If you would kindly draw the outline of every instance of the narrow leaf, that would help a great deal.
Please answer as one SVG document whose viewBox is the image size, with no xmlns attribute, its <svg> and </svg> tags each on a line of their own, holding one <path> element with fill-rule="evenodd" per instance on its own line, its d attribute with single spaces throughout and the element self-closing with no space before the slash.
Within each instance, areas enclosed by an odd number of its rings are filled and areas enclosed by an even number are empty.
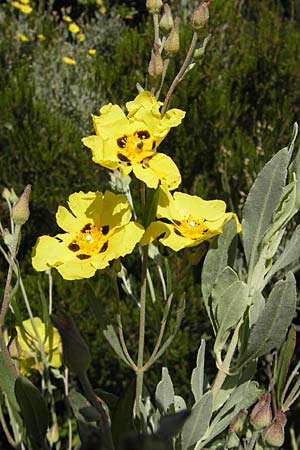
<svg viewBox="0 0 300 450">
<path fill-rule="evenodd" d="M 108 325 L 104 331 L 103 329 L 103 333 L 106 338 L 114 350 L 121 360 L 125 362 L 126 364 L 130 366 L 129 362 L 128 362 L 126 357 L 124 354 L 118 338 L 116 333 L 112 325 Z"/>
<path fill-rule="evenodd" d="M 265 307 L 259 317 L 256 323 L 251 330 L 248 344 L 245 352 L 241 356 L 237 363 L 237 367 L 247 364 L 250 361 L 267 353 L 275 348 L 279 348 L 293 319 L 296 309 L 296 283 L 293 274 L 289 273 L 284 281 L 280 279 L 274 286 L 271 292 Z"/>
<path fill-rule="evenodd" d="M 295 327 L 291 326 L 286 340 L 282 346 L 279 354 L 278 363 L 278 375 L 277 379 L 276 388 L 277 401 L 279 408 L 282 406 L 282 394 L 284 390 L 286 382 L 291 361 L 294 353 L 296 342 L 296 332 Z"/>
<path fill-rule="evenodd" d="M 279 203 L 286 180 L 287 168 L 289 160 L 289 155 L 288 151 L 285 147 L 277 153 L 264 167 L 257 177 L 251 188 L 246 200 L 243 212 L 243 219 L 242 223 L 243 235 L 243 242 L 246 259 L 249 266 L 253 267 L 257 259 L 258 247 L 262 240 L 265 232 L 272 222 L 273 215 Z"/>
<path fill-rule="evenodd" d="M 156 388 L 155 397 L 156 403 L 159 407 L 159 409 L 162 409 L 166 414 L 170 408 L 171 405 L 174 405 L 174 395 L 175 395 L 172 381 L 168 372 L 168 368 L 164 367 L 162 369 L 162 378 L 160 382 L 158 384 Z"/>
<path fill-rule="evenodd" d="M 17 401 L 19 405 L 23 422 L 28 434 L 33 441 L 42 445 L 43 445 L 47 430 L 49 421 L 48 411 L 45 399 L 41 394 L 37 387 L 32 384 L 28 379 L 22 376 L 18 376 L 15 382 L 15 393 Z"/>
<path fill-rule="evenodd" d="M 171 438 L 176 436 L 180 431 L 190 414 L 189 410 L 186 409 L 179 412 L 172 414 L 167 414 L 161 417 L 159 429 L 155 432 L 155 436 L 161 440 L 166 441 Z"/>
<path fill-rule="evenodd" d="M 111 430 L 114 443 L 116 448 L 120 448 L 120 440 L 124 434 L 134 430 L 133 417 L 133 409 L 135 397 L 135 391 L 136 387 L 135 378 L 133 378 L 129 383 L 125 390 L 123 391 L 123 395 L 121 395 L 112 413 L 111 418 Z"/>
<path fill-rule="evenodd" d="M 75 417 L 81 422 L 87 422 L 97 421 L 101 419 L 101 417 L 99 413 L 90 403 L 83 395 L 73 389 L 69 392 L 68 398 L 69 402 Z"/>
<path fill-rule="evenodd" d="M 13 367 L 13 362 L 11 361 L 9 362 L 10 366 L 8 366 L 8 363 L 4 356 L 2 352 L 0 352 L 0 390 L 6 395 L 9 402 L 11 406 L 14 410 L 16 415 L 19 410 L 17 401 L 15 395 L 15 381 L 17 376 Z"/>
<path fill-rule="evenodd" d="M 187 449 L 201 439 L 206 431 L 209 424 L 212 412 L 213 396 L 212 392 L 208 391 L 202 398 L 195 403 L 191 411 L 190 415 L 186 421 L 183 428 L 181 438 L 182 446 L 182 450 L 186 450 Z"/>
<path fill-rule="evenodd" d="M 203 339 L 202 338 L 200 346 L 198 350 L 196 362 L 196 366 L 193 370 L 191 378 L 191 388 L 196 402 L 203 396 L 204 384 L 204 376 L 205 354 L 205 340 Z"/>
</svg>

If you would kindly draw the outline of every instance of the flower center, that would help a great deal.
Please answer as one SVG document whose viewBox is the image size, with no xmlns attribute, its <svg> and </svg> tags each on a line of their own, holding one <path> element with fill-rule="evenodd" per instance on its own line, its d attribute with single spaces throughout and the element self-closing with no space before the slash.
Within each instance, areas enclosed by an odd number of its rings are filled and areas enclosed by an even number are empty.
<svg viewBox="0 0 300 450">
<path fill-rule="evenodd" d="M 136 130 L 133 134 L 129 135 L 123 135 L 117 139 L 117 143 L 118 147 L 117 156 L 121 163 L 126 165 L 130 165 L 134 163 L 143 163 L 143 161 L 152 156 L 155 151 L 156 142 L 151 136 L 150 132 L 147 130 Z"/>
<path fill-rule="evenodd" d="M 99 253 L 105 252 L 108 247 L 108 240 L 109 226 L 105 225 L 99 228 L 94 225 L 88 222 L 80 231 L 77 235 L 68 246 L 68 249 L 75 254 L 76 257 L 82 260 L 87 259 Z"/>
<path fill-rule="evenodd" d="M 181 236 L 186 237 L 193 239 L 197 239 L 203 236 L 208 231 L 208 227 L 205 224 L 205 219 L 198 218 L 196 219 L 190 216 L 188 218 L 181 221 L 176 221 L 175 224 L 174 229 L 175 233 Z"/>
</svg>

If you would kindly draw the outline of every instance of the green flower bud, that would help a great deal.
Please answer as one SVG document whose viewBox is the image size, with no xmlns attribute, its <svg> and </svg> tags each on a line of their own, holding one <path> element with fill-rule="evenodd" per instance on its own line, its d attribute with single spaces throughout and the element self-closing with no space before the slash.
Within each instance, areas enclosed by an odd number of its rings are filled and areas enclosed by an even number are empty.
<svg viewBox="0 0 300 450">
<path fill-rule="evenodd" d="M 164 5 L 164 12 L 159 23 L 159 26 L 161 30 L 165 33 L 169 33 L 172 29 L 174 25 L 174 23 L 172 15 L 170 6 L 166 3 Z"/>
<path fill-rule="evenodd" d="M 285 439 L 284 428 L 284 427 L 286 423 L 286 418 L 285 414 L 281 411 L 278 411 L 278 412 L 275 419 L 273 423 L 267 427 L 263 434 L 263 438 L 266 443 L 274 447 L 281 447 L 283 444 Z"/>
<path fill-rule="evenodd" d="M 12 217 L 15 224 L 20 226 L 24 225 L 27 221 L 29 217 L 30 213 L 29 208 L 29 200 L 31 189 L 31 185 L 27 185 L 24 190 L 17 202 L 15 204 L 12 211 Z"/>
<path fill-rule="evenodd" d="M 240 436 L 245 432 L 245 428 L 247 416 L 248 414 L 247 410 L 243 409 L 238 413 L 232 421 L 230 425 L 229 430 L 230 432 L 234 432 L 238 435 Z"/>
<path fill-rule="evenodd" d="M 65 365 L 72 371 L 78 375 L 85 374 L 91 362 L 91 355 L 88 347 L 77 328 L 72 318 L 64 313 L 59 317 L 51 315 L 51 319 L 53 323 L 58 330 L 61 336 L 63 349 L 63 360 Z"/>
<path fill-rule="evenodd" d="M 179 32 L 179 25 L 180 19 L 177 17 L 175 20 L 174 25 L 170 33 L 165 42 L 164 46 L 164 50 L 168 56 L 173 56 L 178 53 L 180 47 Z"/>
<path fill-rule="evenodd" d="M 192 25 L 195 30 L 198 30 L 204 27 L 208 21 L 209 17 L 209 13 L 208 6 L 206 2 L 204 2 L 197 8 L 195 10 L 192 17 Z"/>
<path fill-rule="evenodd" d="M 229 431 L 226 441 L 226 447 L 227 449 L 231 449 L 238 448 L 240 444 L 240 440 L 237 434 L 233 431 L 231 432 Z"/>
<path fill-rule="evenodd" d="M 270 404 L 271 400 L 271 396 L 269 392 L 265 392 L 260 398 L 258 402 L 254 407 L 250 415 L 250 422 L 255 430 L 259 430 L 269 426 L 272 420 L 272 413 Z"/>
<path fill-rule="evenodd" d="M 148 72 L 151 78 L 156 79 L 161 77 L 163 72 L 163 61 L 160 52 L 158 48 L 152 50 L 151 55 L 151 59 L 148 68 Z"/>
<path fill-rule="evenodd" d="M 162 0 L 147 0 L 146 3 L 146 7 L 148 10 L 150 14 L 157 14 L 159 13 L 161 8 L 163 5 Z"/>
</svg>

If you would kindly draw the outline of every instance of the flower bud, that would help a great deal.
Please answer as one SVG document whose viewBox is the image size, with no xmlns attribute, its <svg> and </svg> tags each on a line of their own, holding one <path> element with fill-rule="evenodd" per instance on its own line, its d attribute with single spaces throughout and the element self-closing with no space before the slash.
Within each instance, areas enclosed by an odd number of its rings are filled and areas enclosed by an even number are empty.
<svg viewBox="0 0 300 450">
<path fill-rule="evenodd" d="M 51 319 L 53 323 L 58 330 L 61 336 L 63 349 L 63 360 L 65 365 L 71 370 L 78 375 L 84 374 L 87 370 L 89 366 L 91 361 L 91 357 L 89 349 L 87 345 L 83 339 L 74 322 L 71 317 L 64 313 L 59 317 L 51 315 Z"/>
<path fill-rule="evenodd" d="M 146 3 L 146 7 L 148 10 L 150 14 L 155 14 L 159 13 L 162 6 L 163 5 L 162 0 L 147 0 Z"/>
<path fill-rule="evenodd" d="M 159 23 L 159 26 L 162 32 L 163 31 L 165 33 L 169 33 L 173 27 L 174 25 L 174 23 L 172 15 L 170 6 L 166 3 L 164 5 L 164 12 Z"/>
<path fill-rule="evenodd" d="M 27 221 L 29 217 L 30 213 L 29 208 L 29 200 L 31 189 L 31 185 L 27 185 L 24 190 L 17 202 L 15 204 L 12 211 L 12 217 L 15 224 L 20 226 L 24 225 Z"/>
<path fill-rule="evenodd" d="M 280 447 L 283 445 L 285 437 L 284 432 L 284 427 L 286 423 L 286 418 L 285 414 L 281 411 L 278 411 L 278 412 L 274 421 L 271 425 L 268 426 L 263 435 L 264 441 L 268 444 L 274 447 Z"/>
<path fill-rule="evenodd" d="M 258 402 L 254 407 L 250 415 L 250 422 L 255 430 L 259 430 L 266 427 L 271 424 L 272 418 L 272 413 L 270 404 L 271 396 L 269 392 L 265 392 L 260 398 Z"/>
<path fill-rule="evenodd" d="M 208 6 L 206 2 L 204 2 L 197 8 L 195 10 L 192 17 L 192 25 L 194 29 L 194 30 L 198 30 L 204 27 L 208 21 L 209 17 L 209 13 Z"/>
<path fill-rule="evenodd" d="M 169 56 L 173 56 L 178 53 L 180 47 L 179 34 L 179 20 L 178 16 L 175 20 L 174 25 L 170 33 L 165 42 L 164 46 L 164 50 L 167 54 Z"/>
<path fill-rule="evenodd" d="M 244 433 L 245 429 L 246 421 L 248 413 L 247 410 L 244 409 L 240 411 L 231 422 L 229 429 L 230 432 L 234 432 L 239 436 L 240 436 Z"/>
<path fill-rule="evenodd" d="M 240 440 L 237 434 L 233 431 L 229 431 L 228 436 L 227 434 L 226 444 L 226 448 L 229 449 L 234 449 L 238 448 L 240 444 Z"/>
<path fill-rule="evenodd" d="M 156 79 L 161 77 L 163 72 L 163 61 L 159 50 L 158 47 L 157 47 L 152 50 L 151 55 L 151 59 L 148 68 L 148 72 L 151 78 Z"/>
<path fill-rule="evenodd" d="M 9 201 L 10 199 L 10 192 L 8 188 L 4 188 L 2 192 L 2 196 L 5 200 Z"/>
</svg>

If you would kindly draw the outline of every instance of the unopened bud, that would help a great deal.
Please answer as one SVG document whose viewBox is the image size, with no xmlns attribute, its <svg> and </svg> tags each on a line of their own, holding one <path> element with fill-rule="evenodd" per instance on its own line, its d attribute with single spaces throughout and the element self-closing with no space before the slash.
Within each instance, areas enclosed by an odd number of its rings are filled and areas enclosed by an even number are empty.
<svg viewBox="0 0 300 450">
<path fill-rule="evenodd" d="M 10 192 L 8 188 L 4 188 L 2 192 L 2 196 L 5 200 L 9 201 L 10 199 Z"/>
<path fill-rule="evenodd" d="M 192 25 L 195 30 L 198 30 L 204 27 L 208 21 L 209 17 L 209 11 L 208 6 L 206 2 L 204 2 L 197 8 L 195 10 L 192 16 Z"/>
<path fill-rule="evenodd" d="M 276 416 L 274 422 L 270 425 L 268 427 L 265 431 L 263 435 L 263 438 L 266 443 L 274 447 L 281 447 L 283 444 L 285 439 L 284 428 L 284 427 L 286 423 L 286 418 L 285 414 L 281 411 L 279 411 Z"/>
<path fill-rule="evenodd" d="M 15 224 L 20 226 L 24 225 L 27 221 L 29 217 L 30 213 L 29 206 L 29 201 L 31 189 L 31 185 L 27 185 L 24 190 L 17 202 L 15 204 L 12 211 L 12 217 Z"/>
<path fill-rule="evenodd" d="M 232 421 L 230 425 L 229 430 L 230 432 L 234 432 L 239 436 L 243 434 L 245 430 L 246 421 L 248 413 L 247 410 L 243 409 L 238 413 Z"/>
<path fill-rule="evenodd" d="M 165 33 L 169 33 L 173 27 L 174 25 L 174 23 L 172 15 L 170 6 L 166 3 L 164 5 L 164 12 L 159 23 L 159 26 L 161 30 Z"/>
<path fill-rule="evenodd" d="M 2 192 L 2 197 L 7 201 L 11 203 L 15 203 L 18 199 L 17 195 L 16 195 L 14 190 L 13 187 L 10 191 L 8 188 L 4 188 Z"/>
<path fill-rule="evenodd" d="M 231 433 L 230 430 L 227 436 L 226 443 L 226 448 L 229 449 L 234 449 L 238 448 L 240 444 L 240 440 L 238 436 L 235 432 L 232 431 Z"/>
<path fill-rule="evenodd" d="M 146 7 L 150 13 L 151 14 L 157 14 L 159 13 L 161 8 L 163 5 L 163 4 L 162 0 L 147 0 L 146 3 Z"/>
<path fill-rule="evenodd" d="M 88 347 L 77 328 L 72 318 L 66 314 L 61 314 L 59 317 L 51 315 L 51 320 L 59 332 L 62 340 L 63 352 L 63 360 L 65 365 L 71 370 L 78 375 L 83 375 L 87 370 L 91 362 L 91 355 Z"/>
<path fill-rule="evenodd" d="M 270 404 L 271 398 L 271 396 L 269 392 L 265 392 L 261 397 L 258 402 L 253 409 L 250 415 L 250 422 L 255 430 L 259 430 L 268 426 L 269 426 L 272 420 L 272 413 Z"/>
<path fill-rule="evenodd" d="M 164 50 L 168 56 L 173 56 L 178 53 L 180 47 L 179 34 L 179 20 L 178 16 L 175 20 L 174 25 L 165 42 L 164 46 Z"/>
<path fill-rule="evenodd" d="M 156 79 L 161 77 L 163 72 L 163 61 L 161 55 L 161 54 L 158 48 L 155 48 L 151 53 L 151 59 L 148 68 L 148 72 L 151 78 Z"/>
</svg>

